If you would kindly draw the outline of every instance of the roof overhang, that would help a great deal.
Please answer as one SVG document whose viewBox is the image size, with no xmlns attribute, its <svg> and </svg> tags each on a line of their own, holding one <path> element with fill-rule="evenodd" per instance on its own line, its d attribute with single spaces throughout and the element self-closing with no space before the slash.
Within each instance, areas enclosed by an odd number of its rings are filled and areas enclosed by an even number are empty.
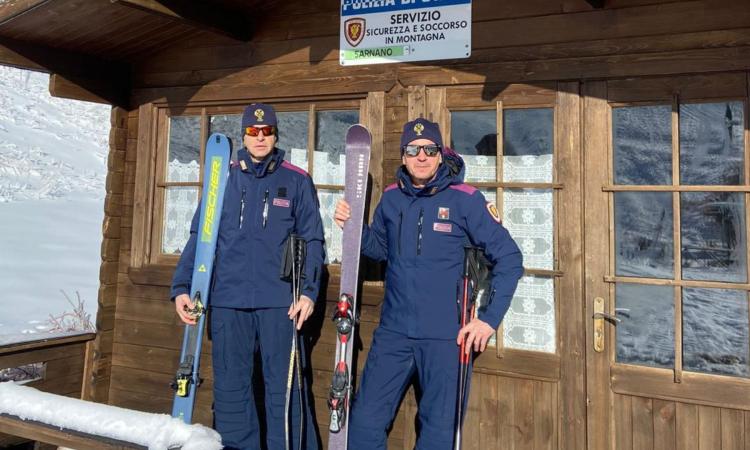
<svg viewBox="0 0 750 450">
<path fill-rule="evenodd" d="M 0 5 L 0 64 L 51 73 L 50 89 L 53 95 L 103 102 L 118 106 L 128 106 L 132 65 L 152 54 L 186 39 L 198 42 L 203 38 L 212 42 L 238 42 L 251 40 L 254 28 L 247 11 L 260 2 L 256 0 L 209 0 L 195 1 L 173 0 L 8 0 Z M 265 1 L 264 8 L 277 1 Z"/>
</svg>

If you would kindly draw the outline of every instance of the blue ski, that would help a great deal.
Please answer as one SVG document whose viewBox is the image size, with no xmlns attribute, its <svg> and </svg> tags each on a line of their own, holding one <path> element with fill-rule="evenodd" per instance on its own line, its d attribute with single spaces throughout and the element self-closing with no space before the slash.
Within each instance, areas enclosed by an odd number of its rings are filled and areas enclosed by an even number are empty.
<svg viewBox="0 0 750 450">
<path fill-rule="evenodd" d="M 225 189 L 227 182 L 231 153 L 230 142 L 224 134 L 213 133 L 209 138 L 206 146 L 199 226 L 195 254 L 190 296 L 196 307 L 197 321 L 195 325 L 185 325 L 184 335 L 179 366 L 174 385 L 176 392 L 173 405 L 172 416 L 180 419 L 187 423 L 191 423 L 196 391 L 200 383 L 199 368 L 205 317 L 205 310 L 209 302 L 209 293 L 219 226 Z"/>
</svg>

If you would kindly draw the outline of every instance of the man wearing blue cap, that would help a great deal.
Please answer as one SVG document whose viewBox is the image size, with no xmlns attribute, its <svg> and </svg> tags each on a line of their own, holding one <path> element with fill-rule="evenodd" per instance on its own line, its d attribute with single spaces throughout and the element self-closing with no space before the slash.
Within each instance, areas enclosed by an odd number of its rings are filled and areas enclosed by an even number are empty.
<svg viewBox="0 0 750 450">
<path fill-rule="evenodd" d="M 210 328 L 214 382 L 214 426 L 221 435 L 225 449 L 260 449 L 260 426 L 255 408 L 252 381 L 255 351 L 259 349 L 264 381 L 267 443 L 268 450 L 285 449 L 285 406 L 293 328 L 291 319 L 296 318 L 299 330 L 311 314 L 318 294 L 324 256 L 324 236 L 316 192 L 310 176 L 303 170 L 284 160 L 284 151 L 275 147 L 278 135 L 276 115 L 273 107 L 260 103 L 247 106 L 242 117 L 243 148 L 238 153 L 238 162 L 231 167 L 222 209 L 211 295 Z M 198 215 L 197 211 L 192 223 L 190 238 L 182 254 L 174 275 L 171 292 L 177 313 L 183 322 L 193 324 L 196 319 L 186 311 L 193 307 L 189 295 L 194 259 Z M 280 278 L 285 242 L 292 232 L 306 241 L 306 255 L 299 299 L 295 306 L 291 306 L 291 283 Z M 317 449 L 317 431 L 309 405 L 305 403 L 306 421 L 303 448 Z M 291 397 L 293 448 L 298 448 L 300 415 L 297 391 Z"/>
<path fill-rule="evenodd" d="M 459 368 L 457 345 L 466 340 L 466 347 L 481 353 L 505 314 L 523 270 L 520 250 L 501 223 L 496 208 L 475 188 L 463 183 L 464 164 L 460 156 L 443 146 L 439 125 L 421 118 L 405 123 L 401 139 L 402 166 L 397 171 L 397 182 L 386 187 L 370 226 L 363 227 L 362 252 L 371 259 L 387 262 L 385 285 L 386 289 L 379 325 L 375 332 L 357 394 L 353 402 L 349 430 L 349 447 L 357 450 L 386 449 L 387 427 L 392 421 L 404 392 L 415 374 L 420 392 L 418 413 L 421 429 L 415 448 L 425 450 L 452 450 Z M 481 246 L 492 265 L 491 302 L 486 311 L 461 329 L 457 316 L 456 297 L 458 284 L 461 279 L 466 245 Z M 351 216 L 348 204 L 342 201 L 337 204 L 334 218 L 340 227 Z"/>
</svg>

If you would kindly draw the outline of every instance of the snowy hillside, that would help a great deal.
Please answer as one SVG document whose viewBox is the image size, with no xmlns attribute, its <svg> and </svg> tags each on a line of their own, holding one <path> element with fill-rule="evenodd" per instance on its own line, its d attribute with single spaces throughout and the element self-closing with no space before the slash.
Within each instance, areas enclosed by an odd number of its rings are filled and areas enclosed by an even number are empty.
<svg viewBox="0 0 750 450">
<path fill-rule="evenodd" d="M 0 66 L 0 289 L 3 293 L 3 313 L 0 317 L 0 343 L 37 338 L 51 329 L 50 315 L 58 316 L 73 309 L 61 291 L 75 300 L 78 291 L 86 306 L 86 312 L 95 317 L 100 257 L 101 229 L 108 143 L 110 106 L 49 97 L 47 75 Z"/>
</svg>

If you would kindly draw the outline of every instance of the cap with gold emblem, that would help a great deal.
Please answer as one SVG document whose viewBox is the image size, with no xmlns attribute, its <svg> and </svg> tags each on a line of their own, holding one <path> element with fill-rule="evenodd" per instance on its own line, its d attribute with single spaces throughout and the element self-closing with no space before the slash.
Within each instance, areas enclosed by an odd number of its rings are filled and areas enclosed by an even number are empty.
<svg viewBox="0 0 750 450">
<path fill-rule="evenodd" d="M 418 139 L 427 139 L 433 142 L 440 147 L 443 148 L 443 142 L 438 124 L 423 118 L 419 118 L 405 123 L 402 134 L 400 145 L 402 149 L 411 142 Z"/>
<path fill-rule="evenodd" d="M 277 126 L 277 120 L 274 108 L 269 105 L 261 103 L 254 103 L 247 106 L 244 111 L 242 118 L 242 124 L 241 128 L 243 135 L 246 128 L 252 126 Z"/>
</svg>

